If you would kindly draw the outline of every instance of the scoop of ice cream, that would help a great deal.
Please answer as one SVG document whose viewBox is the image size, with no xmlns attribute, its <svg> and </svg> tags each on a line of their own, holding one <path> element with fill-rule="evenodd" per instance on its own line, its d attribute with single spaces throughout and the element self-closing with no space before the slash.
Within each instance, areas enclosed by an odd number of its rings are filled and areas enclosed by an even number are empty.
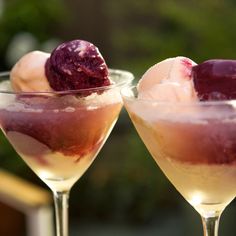
<svg viewBox="0 0 236 236">
<path fill-rule="evenodd" d="M 45 74 L 45 69 L 44 69 L 46 61 L 50 56 L 50 54 L 38 51 L 34 51 L 25 55 L 15 64 L 10 73 L 10 75 L 11 85 L 14 91 L 19 92 L 25 92 L 48 91 L 52 91 L 52 89 L 49 84 L 48 80 Z"/>
<path fill-rule="evenodd" d="M 27 54 L 20 59 L 13 68 L 10 74 L 11 82 L 13 90 L 18 92 L 53 91 L 63 91 L 70 90 L 85 89 L 110 85 L 111 82 L 108 76 L 108 68 L 104 60 L 97 47 L 96 47 L 91 43 L 81 40 L 75 40 L 67 42 L 60 45 L 50 54 L 38 51 L 34 51 Z"/>
<path fill-rule="evenodd" d="M 200 101 L 219 100 L 227 100 L 236 99 L 236 60 L 227 60 L 216 59 L 212 60 L 209 60 L 197 65 L 192 68 L 192 75 L 196 92 Z"/>
<path fill-rule="evenodd" d="M 74 40 L 72 41 L 63 43 L 56 48 L 52 53 L 49 59 L 47 60 L 45 70 L 46 68 L 46 75 L 48 79 L 50 85 L 54 90 L 59 91 L 69 90 L 84 89 L 105 86 L 110 85 L 110 81 L 108 77 L 108 68 L 104 60 L 97 47 L 96 47 L 91 43 L 81 40 Z"/>
<path fill-rule="evenodd" d="M 170 58 L 156 64 L 149 69 L 147 71 L 142 77 L 138 85 L 139 98 L 143 99 L 163 101 L 180 101 L 184 102 L 197 100 L 197 96 L 194 87 L 191 75 L 192 67 L 197 64 L 189 59 L 185 57 L 177 57 L 173 58 Z"/>
</svg>

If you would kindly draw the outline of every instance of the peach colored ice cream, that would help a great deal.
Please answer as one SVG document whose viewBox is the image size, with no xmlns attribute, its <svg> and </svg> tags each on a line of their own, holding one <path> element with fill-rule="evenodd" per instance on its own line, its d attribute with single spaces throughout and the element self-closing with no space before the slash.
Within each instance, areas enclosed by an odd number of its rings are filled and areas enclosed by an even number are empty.
<svg viewBox="0 0 236 236">
<path fill-rule="evenodd" d="M 12 69 L 10 75 L 11 84 L 14 91 L 19 92 L 30 92 L 43 91 L 47 92 L 52 91 L 52 89 L 49 84 L 48 80 L 45 74 L 45 64 L 50 55 L 51 54 L 39 51 L 33 51 L 23 56 L 15 65 Z"/>
<path fill-rule="evenodd" d="M 197 64 L 189 59 L 185 57 L 176 57 L 167 59 L 156 64 L 149 69 L 147 71 L 142 77 L 138 85 L 139 98 L 143 99 L 163 101 L 179 101 L 184 102 L 193 101 L 197 100 L 197 96 L 194 87 L 193 81 L 191 75 L 192 67 Z"/>
</svg>

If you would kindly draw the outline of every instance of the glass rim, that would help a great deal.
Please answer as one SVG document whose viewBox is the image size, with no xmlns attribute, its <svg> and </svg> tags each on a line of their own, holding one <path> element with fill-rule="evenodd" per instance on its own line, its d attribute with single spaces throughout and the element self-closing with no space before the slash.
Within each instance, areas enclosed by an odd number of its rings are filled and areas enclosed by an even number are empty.
<svg viewBox="0 0 236 236">
<path fill-rule="evenodd" d="M 230 105 L 236 107 L 236 99 L 230 100 L 226 100 L 208 101 L 185 101 L 187 102 L 179 101 L 174 102 L 172 101 L 167 101 L 151 100 L 142 98 L 138 98 L 134 96 L 130 96 L 125 93 L 124 91 L 127 90 L 132 91 L 130 90 L 137 89 L 138 85 L 137 84 L 135 85 L 129 85 L 126 87 L 121 89 L 121 93 L 122 97 L 126 99 L 126 100 L 133 101 L 137 100 L 141 102 L 147 103 L 155 105 L 166 106 L 170 105 L 183 106 L 201 106 L 226 105 Z"/>
<path fill-rule="evenodd" d="M 130 72 L 126 70 L 117 69 L 109 68 L 108 70 L 110 75 L 110 73 L 118 74 L 117 75 L 119 76 L 119 74 L 123 76 L 124 76 L 124 80 L 121 81 L 110 85 L 105 86 L 97 87 L 82 89 L 73 90 L 59 91 L 40 91 L 20 92 L 5 90 L 1 90 L 0 88 L 0 94 L 2 93 L 6 94 L 25 95 L 48 95 L 52 94 L 59 95 L 63 95 L 72 94 L 90 92 L 96 92 L 113 89 L 113 88 L 122 87 L 127 84 L 131 83 L 134 78 L 134 75 Z M 3 71 L 1 72 L 0 73 L 0 78 L 10 76 L 10 71 Z"/>
</svg>

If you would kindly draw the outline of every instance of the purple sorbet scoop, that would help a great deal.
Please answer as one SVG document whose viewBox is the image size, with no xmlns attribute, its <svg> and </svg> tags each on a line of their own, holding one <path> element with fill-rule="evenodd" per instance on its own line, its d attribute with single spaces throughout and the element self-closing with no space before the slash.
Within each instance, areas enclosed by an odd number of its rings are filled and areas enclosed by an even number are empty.
<svg viewBox="0 0 236 236">
<path fill-rule="evenodd" d="M 81 89 L 95 88 L 96 87 L 107 86 L 111 84 L 111 82 L 108 77 L 108 68 L 104 60 L 97 47 L 91 43 L 86 41 L 80 40 L 73 40 L 62 44 L 55 48 L 50 57 L 47 61 L 45 65 L 45 70 L 50 86 L 56 91 L 76 90 Z"/>
</svg>

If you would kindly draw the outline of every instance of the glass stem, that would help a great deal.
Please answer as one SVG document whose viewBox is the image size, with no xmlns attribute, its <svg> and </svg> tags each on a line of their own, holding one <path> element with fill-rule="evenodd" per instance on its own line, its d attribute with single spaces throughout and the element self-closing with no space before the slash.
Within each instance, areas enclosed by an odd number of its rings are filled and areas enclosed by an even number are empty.
<svg viewBox="0 0 236 236">
<path fill-rule="evenodd" d="M 68 205 L 69 195 L 69 191 L 65 191 L 61 192 L 54 192 L 54 199 L 56 218 L 56 235 L 59 236 L 68 236 Z"/>
<path fill-rule="evenodd" d="M 219 226 L 220 214 L 217 214 L 217 215 L 209 217 L 202 216 L 202 217 L 203 226 L 204 236 L 218 236 L 218 230 Z"/>
</svg>

